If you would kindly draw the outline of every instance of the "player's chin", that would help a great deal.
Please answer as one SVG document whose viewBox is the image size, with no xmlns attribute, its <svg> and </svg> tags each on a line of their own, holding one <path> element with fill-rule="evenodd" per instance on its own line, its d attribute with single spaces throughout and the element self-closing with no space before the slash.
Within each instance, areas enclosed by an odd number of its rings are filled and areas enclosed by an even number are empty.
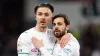
<svg viewBox="0 0 100 56">
<path fill-rule="evenodd" d="M 46 28 L 48 26 L 46 25 L 40 25 L 41 27 Z"/>
<path fill-rule="evenodd" d="M 57 33 L 54 33 L 55 36 L 59 36 L 61 34 Z"/>
</svg>

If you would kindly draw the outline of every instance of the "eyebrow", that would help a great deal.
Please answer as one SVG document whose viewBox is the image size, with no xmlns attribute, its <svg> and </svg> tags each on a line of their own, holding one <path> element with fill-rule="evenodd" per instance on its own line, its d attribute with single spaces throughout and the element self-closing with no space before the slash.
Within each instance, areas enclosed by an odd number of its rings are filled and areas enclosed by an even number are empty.
<svg viewBox="0 0 100 56">
<path fill-rule="evenodd" d="M 37 13 L 41 13 L 43 12 L 39 12 Z"/>
<path fill-rule="evenodd" d="M 61 22 L 56 22 L 59 23 L 63 23 Z M 57 24 L 55 23 L 53 22 L 53 24 Z"/>
</svg>

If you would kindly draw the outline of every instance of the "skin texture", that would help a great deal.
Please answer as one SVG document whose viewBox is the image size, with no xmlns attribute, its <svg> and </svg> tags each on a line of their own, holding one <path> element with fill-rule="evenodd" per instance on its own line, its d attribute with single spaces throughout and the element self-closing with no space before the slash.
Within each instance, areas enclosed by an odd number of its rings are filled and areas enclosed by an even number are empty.
<svg viewBox="0 0 100 56">
<path fill-rule="evenodd" d="M 40 31 L 45 31 L 47 27 L 50 22 L 52 17 L 52 13 L 50 9 L 45 7 L 40 7 L 37 11 L 35 16 L 36 18 L 37 23 L 36 28 Z"/>
<path fill-rule="evenodd" d="M 69 25 L 66 26 L 65 22 L 64 21 L 63 17 L 60 17 L 56 18 L 53 22 L 53 30 L 55 37 L 56 35 L 57 41 L 60 45 L 62 40 L 60 40 L 66 36 L 69 37 L 71 36 L 68 36 L 67 31 L 69 29 Z M 67 38 L 68 41 L 70 38 Z M 65 42 L 68 43 L 68 42 L 69 41 Z M 63 48 L 62 45 L 61 48 Z M 63 42 L 62 44 L 64 44 Z"/>
<path fill-rule="evenodd" d="M 53 23 L 53 28 L 55 37 L 59 38 L 60 39 L 66 32 L 66 28 L 67 28 L 64 22 L 64 19 L 61 17 L 59 17 L 55 19 Z"/>
</svg>

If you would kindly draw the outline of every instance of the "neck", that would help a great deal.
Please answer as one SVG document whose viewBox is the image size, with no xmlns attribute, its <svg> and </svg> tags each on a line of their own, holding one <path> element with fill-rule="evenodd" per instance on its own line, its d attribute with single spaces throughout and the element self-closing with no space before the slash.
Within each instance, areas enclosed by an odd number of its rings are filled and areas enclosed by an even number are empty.
<svg viewBox="0 0 100 56">
<path fill-rule="evenodd" d="M 43 28 L 45 27 L 40 27 L 36 25 L 35 28 L 37 31 L 44 32 L 46 31 L 47 27 Z"/>
<path fill-rule="evenodd" d="M 57 38 L 57 43 L 59 43 L 60 45 L 62 37 L 67 34 L 67 31 L 63 36 L 59 38 Z"/>
<path fill-rule="evenodd" d="M 60 44 L 61 40 L 61 38 L 57 38 L 57 43 Z"/>
</svg>

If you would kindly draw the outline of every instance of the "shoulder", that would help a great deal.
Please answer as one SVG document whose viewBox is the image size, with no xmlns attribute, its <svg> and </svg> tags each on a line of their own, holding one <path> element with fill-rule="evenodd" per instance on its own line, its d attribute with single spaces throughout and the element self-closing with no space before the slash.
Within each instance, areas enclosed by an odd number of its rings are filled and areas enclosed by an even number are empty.
<svg viewBox="0 0 100 56">
<path fill-rule="evenodd" d="M 74 46 L 78 47 L 78 43 L 74 42 L 69 42 L 69 43 L 72 47 L 76 47 Z"/>
<path fill-rule="evenodd" d="M 32 29 L 29 29 L 21 33 L 19 37 L 18 38 L 18 39 L 22 39 L 22 40 L 26 39 L 30 36 L 31 30 Z"/>
<path fill-rule="evenodd" d="M 73 53 L 71 54 L 74 56 L 79 56 L 80 54 L 80 47 L 78 43 L 74 42 L 70 42 L 71 47 L 70 50 L 72 50 Z"/>
<path fill-rule="evenodd" d="M 70 33 L 67 34 L 70 34 L 71 38 L 71 42 L 78 44 L 79 47 L 80 45 L 77 39 Z"/>
<path fill-rule="evenodd" d="M 70 41 L 65 47 L 66 48 L 76 49 L 80 49 L 80 45 L 79 47 L 78 43 Z"/>
<path fill-rule="evenodd" d="M 75 50 L 79 51 L 80 49 L 80 47 L 78 43 L 74 42 L 70 42 L 69 44 L 71 45 L 71 49 L 74 51 L 77 51 Z"/>
</svg>

